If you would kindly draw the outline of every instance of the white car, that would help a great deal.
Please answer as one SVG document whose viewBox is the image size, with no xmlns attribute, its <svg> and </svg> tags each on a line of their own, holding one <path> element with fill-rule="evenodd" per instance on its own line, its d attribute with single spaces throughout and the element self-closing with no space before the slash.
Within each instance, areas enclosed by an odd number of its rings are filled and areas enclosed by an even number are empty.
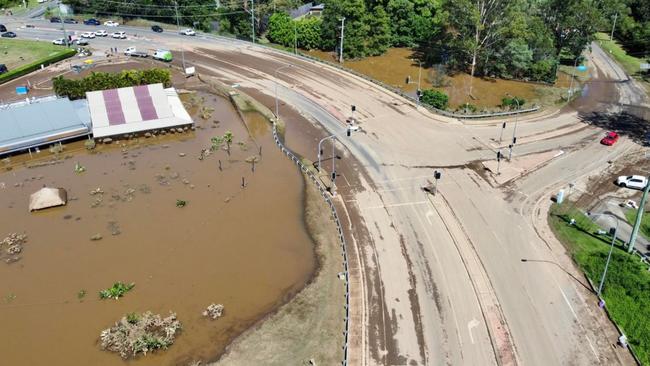
<svg viewBox="0 0 650 366">
<path fill-rule="evenodd" d="M 633 175 L 629 176 L 622 176 L 618 177 L 617 181 L 617 185 L 621 187 L 642 190 L 645 188 L 648 183 L 648 181 L 646 177 L 638 175 Z"/>
<path fill-rule="evenodd" d="M 126 39 L 127 37 L 125 33 L 126 32 L 121 31 L 119 32 L 115 32 L 111 34 L 111 37 L 117 39 Z"/>
<path fill-rule="evenodd" d="M 94 39 L 96 35 L 95 34 L 94 32 L 85 32 L 80 35 L 83 39 L 84 38 Z"/>
<path fill-rule="evenodd" d="M 137 51 L 136 47 L 132 46 L 128 47 L 127 47 L 124 52 L 125 55 L 130 55 L 132 53 Z"/>
<path fill-rule="evenodd" d="M 99 30 L 93 33 L 95 34 L 95 35 L 99 37 L 104 37 L 108 36 L 108 33 L 104 30 Z"/>
<path fill-rule="evenodd" d="M 66 45 L 66 42 L 64 38 L 58 38 L 60 39 L 56 39 L 51 42 L 55 45 Z"/>
<path fill-rule="evenodd" d="M 182 35 L 191 36 L 195 36 L 196 34 L 194 30 L 188 28 L 188 29 L 183 30 L 179 33 Z"/>
<path fill-rule="evenodd" d="M 112 21 L 108 21 L 104 22 L 104 25 L 110 27 L 115 27 L 119 26 L 119 23 Z"/>
</svg>

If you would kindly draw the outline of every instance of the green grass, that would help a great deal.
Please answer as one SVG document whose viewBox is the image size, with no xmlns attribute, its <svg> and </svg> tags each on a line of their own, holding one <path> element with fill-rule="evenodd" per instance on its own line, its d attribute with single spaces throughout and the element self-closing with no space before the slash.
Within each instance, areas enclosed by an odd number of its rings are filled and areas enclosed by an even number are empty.
<svg viewBox="0 0 650 366">
<path fill-rule="evenodd" d="M 634 75 L 640 72 L 640 63 L 644 62 L 643 59 L 638 58 L 628 55 L 624 49 L 615 41 L 609 41 L 609 35 L 602 33 L 596 33 L 596 38 L 599 44 L 603 50 L 608 53 L 622 66 L 629 75 Z"/>
<path fill-rule="evenodd" d="M 613 252 L 602 294 L 612 318 L 624 331 L 636 355 L 644 365 L 650 364 L 650 273 L 646 265 L 640 262 L 638 257 L 628 254 L 623 248 L 624 242 L 618 241 Z M 594 234 L 599 227 L 578 210 L 554 205 L 551 210 L 549 218 L 549 223 L 557 238 L 564 244 L 571 254 L 574 260 L 597 287 L 607 259 L 611 236 Z M 576 220 L 576 225 L 568 225 L 571 218 Z"/>
<path fill-rule="evenodd" d="M 50 42 L 40 41 L 35 41 L 15 39 L 0 39 L 0 62 L 6 64 L 7 68 L 11 70 L 39 59 L 51 56 L 65 49 L 66 47 L 54 45 Z"/>
<path fill-rule="evenodd" d="M 642 217 L 641 223 L 639 231 L 643 237 L 650 240 L 650 212 L 645 211 Z M 625 216 L 627 220 L 630 225 L 634 225 L 637 215 L 637 210 L 630 209 L 625 212 Z"/>
</svg>

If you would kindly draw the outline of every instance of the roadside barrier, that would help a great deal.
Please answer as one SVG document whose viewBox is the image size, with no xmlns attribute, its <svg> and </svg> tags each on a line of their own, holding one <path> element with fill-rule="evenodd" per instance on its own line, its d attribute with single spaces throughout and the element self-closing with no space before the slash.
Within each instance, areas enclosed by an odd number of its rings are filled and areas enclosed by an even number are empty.
<svg viewBox="0 0 650 366">
<path fill-rule="evenodd" d="M 342 226 L 339 219 L 336 208 L 325 186 L 303 162 L 291 151 L 283 144 L 278 135 L 275 120 L 273 123 L 273 136 L 276 144 L 286 156 L 290 158 L 312 182 L 316 185 L 319 190 L 321 195 L 330 208 L 337 230 L 342 249 L 344 273 L 345 277 L 345 328 L 344 332 L 343 359 L 341 365 L 348 366 L 349 336 L 349 323 L 350 287 L 347 246 Z"/>
</svg>

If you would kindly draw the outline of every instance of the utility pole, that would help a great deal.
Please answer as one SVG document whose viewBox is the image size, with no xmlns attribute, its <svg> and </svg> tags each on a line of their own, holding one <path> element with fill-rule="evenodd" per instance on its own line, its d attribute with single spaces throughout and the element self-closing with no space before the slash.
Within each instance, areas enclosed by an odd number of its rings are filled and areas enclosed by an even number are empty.
<svg viewBox="0 0 650 366">
<path fill-rule="evenodd" d="M 344 26 L 345 18 L 344 16 L 341 20 L 341 27 L 340 46 L 340 53 L 339 62 L 342 63 L 343 63 L 343 51 L 344 33 Z"/>
<path fill-rule="evenodd" d="M 178 5 L 177 1 L 174 1 L 175 10 L 177 25 L 177 30 L 179 33 L 180 35 L 180 23 L 178 9 Z M 182 60 L 183 72 L 185 75 L 186 66 L 185 61 L 184 50 L 184 46 L 185 45 L 181 44 L 181 50 Z"/>
<path fill-rule="evenodd" d="M 641 222 L 643 213 L 647 198 L 648 192 L 650 189 L 650 184 L 646 183 L 646 187 L 644 189 L 637 213 L 637 215 L 633 229 L 630 238 L 628 245 L 628 252 L 633 252 L 635 242 L 637 237 Z"/>
<path fill-rule="evenodd" d="M 254 9 L 254 0 L 251 0 L 251 17 L 252 35 L 252 42 L 255 43 L 255 28 Z"/>
<path fill-rule="evenodd" d="M 296 23 L 295 21 L 291 21 L 293 22 L 294 30 L 294 54 L 298 55 L 297 54 L 297 28 Z"/>
<path fill-rule="evenodd" d="M 613 36 L 616 24 L 618 13 L 618 11 L 615 15 L 613 24 L 610 36 L 610 41 L 612 41 L 613 40 Z"/>
<path fill-rule="evenodd" d="M 66 46 L 67 47 L 69 48 L 70 44 L 69 45 L 67 34 L 65 28 L 65 23 L 63 18 L 62 16 L 61 21 L 63 34 L 63 38 Z M 61 4 L 61 1 L 58 1 L 58 6 L 60 11 Z"/>
</svg>

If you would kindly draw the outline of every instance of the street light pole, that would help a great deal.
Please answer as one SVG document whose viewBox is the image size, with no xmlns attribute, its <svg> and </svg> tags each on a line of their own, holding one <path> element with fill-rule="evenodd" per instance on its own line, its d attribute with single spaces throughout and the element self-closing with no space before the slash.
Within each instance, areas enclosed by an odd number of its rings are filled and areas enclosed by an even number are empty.
<svg viewBox="0 0 650 366">
<path fill-rule="evenodd" d="M 572 70 L 571 79 L 568 95 L 569 102 L 571 100 L 573 93 L 573 85 L 575 77 L 575 72 L 577 65 L 577 61 L 579 57 L 579 56 L 575 58 L 574 65 L 574 66 Z"/>
<path fill-rule="evenodd" d="M 641 224 L 643 212 L 645 208 L 648 192 L 650 188 L 650 182 L 647 182 L 645 187 L 643 193 L 639 206 L 635 222 L 630 238 L 628 245 L 628 252 L 632 252 L 634 248 L 635 241 Z"/>
<path fill-rule="evenodd" d="M 601 278 L 597 292 L 598 297 L 601 298 L 602 290 L 607 273 L 613 250 L 616 239 L 617 231 L 618 231 L 619 221 L 617 217 L 613 215 L 607 213 L 593 214 L 587 214 L 590 216 L 596 217 L 599 216 L 608 216 L 614 218 L 616 221 L 616 225 L 607 259 L 605 267 L 603 272 Z"/>
<path fill-rule="evenodd" d="M 325 140 L 330 139 L 335 137 L 336 135 L 332 134 L 334 135 L 332 135 L 325 137 L 319 141 L 318 148 L 318 161 L 317 170 L 320 171 L 321 169 L 322 148 L 322 144 Z"/>
<path fill-rule="evenodd" d="M 177 26 L 177 30 L 180 34 L 180 23 L 178 9 L 178 5 L 177 1 L 174 1 L 175 12 L 176 16 Z M 185 73 L 186 72 L 186 68 L 184 50 L 184 46 L 182 43 L 182 39 L 181 42 L 181 51 L 182 59 L 183 73 Z"/>
<path fill-rule="evenodd" d="M 341 18 L 341 28 L 340 47 L 340 51 L 339 62 L 342 63 L 343 63 L 343 51 L 344 33 L 344 29 L 345 17 Z"/>
<path fill-rule="evenodd" d="M 509 161 L 510 161 L 512 153 L 512 149 L 516 143 L 516 134 L 518 123 L 518 114 L 520 113 L 516 113 L 515 116 L 515 125 L 513 131 L 512 143 L 510 149 L 510 154 Z M 506 95 L 512 98 L 516 104 L 517 106 L 517 110 L 521 109 L 520 108 L 520 104 L 517 97 L 512 96 L 511 94 L 507 93 Z"/>
<path fill-rule="evenodd" d="M 275 114 L 276 122 L 279 118 L 279 112 L 278 91 L 278 74 L 282 69 L 292 67 L 294 66 L 292 64 L 288 64 L 283 66 L 282 66 L 275 70 L 274 74 L 275 78 L 274 80 L 275 82 Z"/>
</svg>

